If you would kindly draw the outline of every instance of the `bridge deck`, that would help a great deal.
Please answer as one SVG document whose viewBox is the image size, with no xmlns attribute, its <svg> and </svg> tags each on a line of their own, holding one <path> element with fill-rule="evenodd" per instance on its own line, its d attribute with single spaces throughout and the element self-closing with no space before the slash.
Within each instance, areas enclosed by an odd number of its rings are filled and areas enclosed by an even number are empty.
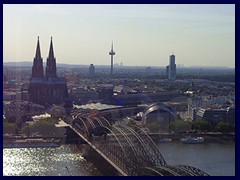
<svg viewBox="0 0 240 180">
<path fill-rule="evenodd" d="M 154 142 L 147 132 L 141 127 L 134 125 L 130 126 L 125 123 L 120 123 L 111 124 L 108 120 L 101 116 L 92 116 L 86 113 L 82 113 L 77 111 L 71 114 L 71 118 L 65 120 L 69 123 L 69 127 L 100 155 L 122 175 L 125 176 L 149 175 L 156 176 L 207 176 L 209 175 L 199 169 L 189 166 L 178 165 L 170 166 L 166 163 L 159 150 Z"/>
<path fill-rule="evenodd" d="M 80 133 L 74 128 L 70 125 L 68 126 L 73 130 L 86 142 L 97 152 L 100 154 L 98 155 L 100 155 L 114 167 L 120 174 L 124 176 L 128 176 L 129 175 L 124 172 L 113 162 L 95 146 L 87 139 Z"/>
</svg>

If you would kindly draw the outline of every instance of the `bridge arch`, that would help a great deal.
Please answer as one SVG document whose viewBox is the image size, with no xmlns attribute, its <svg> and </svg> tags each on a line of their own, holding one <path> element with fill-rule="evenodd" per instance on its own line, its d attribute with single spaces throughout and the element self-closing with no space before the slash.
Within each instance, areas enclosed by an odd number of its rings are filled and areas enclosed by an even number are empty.
<svg viewBox="0 0 240 180">
<path fill-rule="evenodd" d="M 72 116 L 74 118 L 71 122 L 71 128 L 75 131 L 93 147 L 101 154 L 110 162 L 119 169 L 126 175 L 147 176 L 193 176 L 208 176 L 208 174 L 196 168 L 189 166 L 180 165 L 172 166 L 167 165 L 158 148 L 151 138 L 149 137 L 148 133 L 139 126 L 135 125 L 129 126 L 123 122 L 121 123 L 111 124 L 108 120 L 101 116 L 88 116 L 84 113 L 79 113 L 75 112 Z M 154 111 L 161 110 L 168 112 L 176 119 L 176 114 L 172 107 L 166 104 L 162 103 L 155 103 L 146 108 L 144 112 L 144 118 L 150 113 Z M 101 138 L 101 136 L 96 136 L 91 140 L 89 136 L 95 128 L 104 128 L 108 134 L 107 138 Z M 83 134 L 82 132 L 87 132 Z"/>
<path fill-rule="evenodd" d="M 179 165 L 175 165 L 177 166 L 163 166 L 147 167 L 137 168 L 133 170 L 131 175 L 140 176 L 209 176 L 208 174 L 199 169 L 195 168 L 191 166 Z"/>
</svg>

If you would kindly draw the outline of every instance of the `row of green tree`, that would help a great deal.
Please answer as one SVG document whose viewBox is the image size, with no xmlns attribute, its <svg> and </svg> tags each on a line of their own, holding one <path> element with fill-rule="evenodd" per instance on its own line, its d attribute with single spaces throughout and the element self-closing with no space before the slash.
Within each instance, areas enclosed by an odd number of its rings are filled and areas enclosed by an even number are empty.
<svg viewBox="0 0 240 180">
<path fill-rule="evenodd" d="M 34 134 L 38 134 L 42 136 L 57 136 L 62 134 L 62 129 L 55 127 L 55 124 L 59 122 L 58 118 L 54 117 L 50 117 L 48 118 L 42 119 L 32 124 L 26 124 L 28 123 L 23 124 L 22 129 L 21 129 L 14 123 L 10 123 L 5 120 L 4 119 L 3 126 L 3 132 L 4 134 L 8 133 L 9 134 L 16 135 L 21 132 L 27 136 L 31 136 Z"/>
<path fill-rule="evenodd" d="M 205 120 L 201 120 L 193 122 L 190 121 L 178 120 L 170 123 L 170 130 L 176 132 L 186 131 L 191 130 L 205 131 L 220 132 L 226 133 L 229 132 L 235 132 L 235 124 L 232 124 L 228 122 L 222 121 L 219 122 L 215 124 L 212 124 Z"/>
<path fill-rule="evenodd" d="M 189 121 L 179 120 L 175 120 L 177 121 L 171 121 L 169 125 L 159 124 L 161 123 L 154 121 L 156 122 L 147 123 L 146 127 L 147 126 L 150 132 L 156 133 L 159 132 L 184 132 L 192 130 L 200 131 L 215 132 L 223 132 L 221 133 L 235 132 L 235 124 L 233 124 L 226 122 L 222 121 L 215 124 L 211 124 L 207 121 L 203 120 L 193 122 Z M 129 125 L 133 124 L 132 123 L 129 122 Z"/>
<path fill-rule="evenodd" d="M 203 79 L 212 81 L 223 82 L 235 82 L 235 75 L 233 74 L 178 74 L 177 77 L 177 79 Z"/>
<path fill-rule="evenodd" d="M 15 123 L 10 123 L 4 120 L 3 123 L 3 134 L 12 134 L 13 135 L 18 134 L 19 130 L 19 129 Z"/>
<path fill-rule="evenodd" d="M 26 135 L 32 136 L 34 134 L 38 134 L 42 136 L 58 136 L 60 132 L 59 131 L 60 129 L 56 127 L 55 128 L 55 124 L 57 124 L 59 120 L 55 117 L 51 117 L 43 119 L 37 121 L 33 124 L 29 125 L 30 124 L 26 124 L 22 130 L 22 134 L 23 133 Z"/>
</svg>

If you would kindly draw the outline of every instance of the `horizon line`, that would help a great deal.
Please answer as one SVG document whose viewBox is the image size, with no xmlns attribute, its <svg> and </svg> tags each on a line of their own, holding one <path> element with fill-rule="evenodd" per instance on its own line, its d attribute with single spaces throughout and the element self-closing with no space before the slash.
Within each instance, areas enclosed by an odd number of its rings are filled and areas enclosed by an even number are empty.
<svg viewBox="0 0 240 180">
<path fill-rule="evenodd" d="M 235 69 L 235 67 L 229 66 L 225 66 L 209 65 L 210 66 L 204 65 L 192 65 L 188 66 L 190 65 L 178 66 L 179 65 L 183 65 L 181 64 L 176 64 L 178 68 L 182 68 L 197 67 L 215 67 L 222 68 L 220 67 L 225 68 L 231 68 Z M 118 63 L 117 63 L 118 65 L 116 66 L 121 67 L 165 67 L 168 65 L 122 65 L 122 66 Z M 31 61 L 3 61 L 3 63 L 34 63 Z M 73 65 L 84 66 L 88 66 L 91 64 L 84 64 L 68 63 L 56 63 L 56 65 L 60 64 Z M 111 66 L 108 64 L 92 64 L 95 66 Z M 45 63 L 47 62 L 42 62 Z"/>
</svg>

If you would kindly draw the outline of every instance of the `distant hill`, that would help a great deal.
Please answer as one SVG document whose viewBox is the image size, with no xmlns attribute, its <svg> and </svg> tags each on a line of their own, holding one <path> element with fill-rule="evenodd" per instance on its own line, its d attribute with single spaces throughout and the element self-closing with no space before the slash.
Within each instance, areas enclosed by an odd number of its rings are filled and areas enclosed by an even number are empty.
<svg viewBox="0 0 240 180">
<path fill-rule="evenodd" d="M 190 66 L 186 68 L 197 69 L 235 69 L 235 68 L 223 66 Z"/>
<path fill-rule="evenodd" d="M 3 66 L 32 66 L 33 62 L 21 61 L 23 62 L 3 62 Z"/>
<path fill-rule="evenodd" d="M 23 61 L 19 62 L 3 62 L 3 66 L 30 66 L 30 68 L 33 64 L 33 62 Z M 90 65 L 73 64 L 69 64 L 57 63 L 57 67 L 68 68 L 89 68 Z M 149 66 L 121 66 L 117 65 L 119 66 L 114 66 L 114 68 L 145 68 Z M 93 65 L 97 68 L 98 67 L 104 68 L 108 68 L 111 66 L 109 65 Z M 154 66 L 151 68 L 166 68 L 164 67 L 160 67 Z M 46 66 L 46 62 L 43 62 L 43 66 Z"/>
<path fill-rule="evenodd" d="M 234 68 L 222 66 L 187 66 L 189 67 L 186 66 L 182 67 L 177 67 L 177 69 L 220 69 L 236 69 Z M 31 67 L 33 64 L 33 62 L 25 61 L 22 61 L 18 62 L 3 62 L 3 66 L 20 66 Z M 89 68 L 89 65 L 73 64 L 69 64 L 57 63 L 57 67 L 64 68 Z M 135 68 L 135 69 L 151 67 L 153 69 L 159 68 L 160 69 L 165 69 L 165 66 L 114 66 L 114 68 L 121 68 L 128 69 Z M 98 67 L 105 68 L 109 68 L 110 65 L 93 65 L 97 68 Z M 43 66 L 45 67 L 46 66 L 46 62 L 43 62 Z"/>
<path fill-rule="evenodd" d="M 23 61 L 19 62 L 3 62 L 3 66 L 25 66 L 25 67 L 27 66 L 31 67 L 33 64 L 33 62 Z M 65 67 L 69 68 L 80 67 L 89 67 L 89 65 L 81 65 L 67 64 L 63 64 L 57 63 L 57 67 Z M 43 62 L 43 66 L 45 67 L 46 66 L 46 62 Z"/>
</svg>

